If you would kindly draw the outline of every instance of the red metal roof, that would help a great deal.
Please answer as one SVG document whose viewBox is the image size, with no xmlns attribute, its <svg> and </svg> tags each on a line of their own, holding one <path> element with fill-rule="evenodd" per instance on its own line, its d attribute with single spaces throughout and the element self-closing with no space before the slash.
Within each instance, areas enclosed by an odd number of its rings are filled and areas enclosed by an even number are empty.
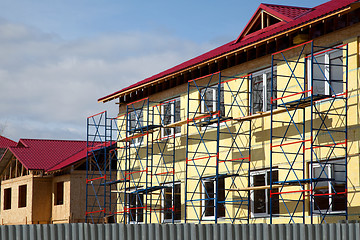
<svg viewBox="0 0 360 240">
<path fill-rule="evenodd" d="M 248 38 L 253 37 L 260 33 L 265 31 L 269 31 L 275 28 L 285 24 L 293 20 L 297 17 L 303 14 L 312 10 L 311 8 L 307 8 L 288 6 L 268 4 L 260 4 L 260 5 L 251 18 L 238 37 L 235 41 L 235 43 L 237 43 L 241 40 Z M 254 32 L 245 35 L 245 34 L 249 29 L 252 25 L 258 18 L 257 18 L 261 12 L 262 11 L 266 11 L 266 12 L 271 14 L 279 19 L 281 19 L 281 22 L 272 25 L 267 27 L 264 29 Z"/>
<path fill-rule="evenodd" d="M 69 166 L 81 160 L 86 158 L 87 156 L 87 150 L 88 149 L 84 148 L 83 149 L 57 164 L 46 170 L 47 172 L 56 171 Z"/>
<path fill-rule="evenodd" d="M 14 141 L 2 136 L 0 136 L 0 148 L 4 148 L 13 147 L 17 145 L 18 144 Z"/>
<path fill-rule="evenodd" d="M 292 6 L 288 6 L 269 4 L 260 4 L 264 6 L 264 10 L 272 9 L 273 10 L 276 12 L 281 14 L 291 19 L 294 19 L 312 10 L 312 8 L 308 8 Z"/>
<path fill-rule="evenodd" d="M 43 170 L 47 171 L 57 165 L 80 152 L 84 150 L 84 148 L 86 152 L 86 141 L 78 141 L 56 140 L 27 139 L 20 139 L 16 147 L 10 147 L 8 148 L 24 166 L 27 170 Z M 80 157 L 76 161 L 73 157 L 73 161 L 66 166 L 82 159 L 81 155 L 76 155 Z"/>
<path fill-rule="evenodd" d="M 290 19 L 290 16 L 295 16 L 295 19 L 276 27 L 271 26 L 258 31 L 252 36 L 248 38 L 240 39 L 240 41 L 232 41 L 199 56 L 189 60 L 167 70 L 138 82 L 120 90 L 99 99 L 98 102 L 110 100 L 117 95 L 130 89 L 135 88 L 158 79 L 185 69 L 198 64 L 232 51 L 246 46 L 288 30 L 317 19 L 338 10 L 344 8 L 357 1 L 358 0 L 333 0 L 317 6 L 306 12 L 299 9 L 288 10 L 293 7 L 286 6 L 280 7 L 274 7 L 277 5 L 263 5 L 273 10 L 277 8 L 277 11 L 287 15 Z"/>
</svg>

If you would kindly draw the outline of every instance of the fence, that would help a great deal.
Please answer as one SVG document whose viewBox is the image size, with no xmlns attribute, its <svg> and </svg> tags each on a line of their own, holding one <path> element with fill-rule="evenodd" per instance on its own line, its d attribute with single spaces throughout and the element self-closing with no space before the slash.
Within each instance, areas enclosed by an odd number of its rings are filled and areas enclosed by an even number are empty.
<svg viewBox="0 0 360 240">
<path fill-rule="evenodd" d="M 286 240 L 290 239 L 299 240 L 351 240 L 360 239 L 360 223 L 339 224 L 319 224 L 315 225 L 297 224 L 279 224 L 275 225 L 261 224 L 144 224 L 134 225 L 112 224 L 90 224 L 79 223 L 75 224 L 32 225 L 18 225 L 0 226 L 0 234 L 1 240 L 96 240 L 118 239 L 123 240 L 127 239 L 132 240 L 165 240 L 169 239 L 174 240 L 223 240 L 228 239 L 245 240 Z"/>
</svg>

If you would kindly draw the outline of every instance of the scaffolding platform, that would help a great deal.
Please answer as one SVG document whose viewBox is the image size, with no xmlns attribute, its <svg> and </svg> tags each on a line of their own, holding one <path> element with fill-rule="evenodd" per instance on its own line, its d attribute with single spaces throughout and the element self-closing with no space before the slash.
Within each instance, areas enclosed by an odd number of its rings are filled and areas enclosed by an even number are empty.
<svg viewBox="0 0 360 240">
<path fill-rule="evenodd" d="M 293 101 L 283 103 L 276 105 L 279 107 L 285 107 L 288 109 L 305 108 L 311 106 L 313 103 L 314 102 L 326 99 L 333 97 L 329 95 L 321 95 L 317 94 L 317 95 L 310 96 L 298 99 Z"/>
</svg>

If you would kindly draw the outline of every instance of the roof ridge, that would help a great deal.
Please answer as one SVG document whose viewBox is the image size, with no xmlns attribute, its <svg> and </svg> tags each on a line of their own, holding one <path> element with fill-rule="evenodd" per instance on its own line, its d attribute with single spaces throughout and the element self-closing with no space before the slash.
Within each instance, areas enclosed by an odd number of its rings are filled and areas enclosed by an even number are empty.
<svg viewBox="0 0 360 240">
<path fill-rule="evenodd" d="M 267 6 L 271 6 L 284 7 L 291 8 L 306 9 L 314 9 L 312 8 L 305 7 L 293 6 L 288 5 L 274 4 L 262 3 L 263 5 Z"/>
</svg>

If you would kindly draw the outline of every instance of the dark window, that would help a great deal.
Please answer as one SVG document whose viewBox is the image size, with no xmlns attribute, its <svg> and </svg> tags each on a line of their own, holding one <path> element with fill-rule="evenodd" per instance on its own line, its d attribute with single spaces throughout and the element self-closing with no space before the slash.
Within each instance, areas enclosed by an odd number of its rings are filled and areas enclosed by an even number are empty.
<svg viewBox="0 0 360 240">
<path fill-rule="evenodd" d="M 18 198 L 18 206 L 19 208 L 26 207 L 27 203 L 27 185 L 20 185 L 18 191 L 19 189 Z"/>
<path fill-rule="evenodd" d="M 204 216 L 207 217 L 214 217 L 215 215 L 215 209 L 216 187 L 216 181 L 214 180 L 207 180 L 209 181 L 204 181 L 204 198 Z M 218 192 L 217 196 L 218 200 L 217 215 L 220 219 L 220 217 L 225 217 L 225 203 L 224 205 L 225 197 L 225 183 L 224 178 L 219 178 L 218 181 Z"/>
<path fill-rule="evenodd" d="M 174 211 L 174 220 L 181 220 L 181 184 L 179 183 L 175 183 L 174 188 L 174 190 L 172 187 L 166 188 L 164 190 L 164 207 L 165 211 L 164 216 L 164 220 L 172 220 L 172 214 Z M 173 194 L 173 190 L 174 192 L 174 197 Z"/>
<path fill-rule="evenodd" d="M 253 105 L 252 110 L 253 108 L 252 113 L 262 112 L 263 110 L 263 75 L 262 74 L 253 76 L 252 81 L 252 101 Z"/>
<path fill-rule="evenodd" d="M 55 205 L 63 205 L 64 201 L 64 182 L 57 182 L 55 186 L 56 190 L 55 188 Z"/>
<path fill-rule="evenodd" d="M 11 188 L 8 188 L 4 189 L 4 210 L 12 209 L 11 208 Z"/>
<path fill-rule="evenodd" d="M 130 216 L 130 222 L 143 222 L 144 199 L 143 194 L 134 193 L 130 193 L 132 194 L 129 194 Z"/>
<path fill-rule="evenodd" d="M 313 178 L 317 179 L 319 180 L 313 183 L 314 194 L 313 205 L 314 212 L 324 211 L 328 212 L 341 211 L 345 211 L 347 204 L 347 200 L 345 192 L 346 190 L 346 165 L 345 160 L 338 160 L 325 163 L 317 163 L 313 165 Z"/>
<path fill-rule="evenodd" d="M 251 209 L 253 216 L 262 216 L 270 214 L 270 189 L 262 189 L 260 190 L 253 190 L 251 194 Z M 260 171 L 255 171 L 251 173 L 252 186 L 256 187 L 257 186 L 266 186 L 270 185 L 270 170 L 262 170 Z M 273 200 L 272 205 L 272 213 L 275 214 L 279 213 L 278 195 L 274 194 L 276 195 L 272 195 Z M 272 178 L 273 182 L 278 181 L 278 171 L 272 171 Z M 273 188 L 273 192 L 277 192 L 277 190 Z"/>
</svg>

